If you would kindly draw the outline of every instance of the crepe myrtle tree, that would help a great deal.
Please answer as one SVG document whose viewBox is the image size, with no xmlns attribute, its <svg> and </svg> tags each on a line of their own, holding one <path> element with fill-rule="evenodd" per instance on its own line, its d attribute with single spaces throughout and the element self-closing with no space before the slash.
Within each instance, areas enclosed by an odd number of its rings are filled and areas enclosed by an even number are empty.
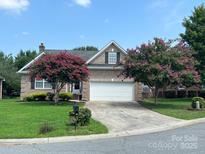
<svg viewBox="0 0 205 154">
<path fill-rule="evenodd" d="M 189 87 L 198 84 L 200 80 L 200 77 L 194 66 L 196 62 L 192 55 L 192 52 L 184 42 L 177 40 L 172 40 L 166 41 L 162 39 L 158 38 L 154 38 L 154 40 L 150 41 L 146 44 L 143 44 L 135 49 L 129 50 L 128 54 L 125 58 L 123 63 L 124 67 L 122 74 L 125 78 L 134 78 L 136 82 L 141 82 L 149 87 L 154 95 L 155 99 L 155 103 L 157 103 L 158 92 L 160 88 L 164 88 L 168 86 L 174 86 L 183 85 Z"/>
<path fill-rule="evenodd" d="M 78 56 L 71 54 L 67 52 L 60 52 L 62 53 L 54 54 L 48 54 L 43 56 L 43 57 L 36 61 L 34 63 L 30 68 L 30 73 L 31 77 L 35 77 L 37 78 L 44 79 L 50 83 L 52 87 L 54 94 L 54 99 L 56 105 L 58 102 L 59 97 L 59 93 L 65 85 L 66 83 L 70 83 L 70 84 L 74 83 L 78 81 L 85 81 L 88 79 L 89 73 L 87 66 L 85 65 L 85 61 Z"/>
</svg>

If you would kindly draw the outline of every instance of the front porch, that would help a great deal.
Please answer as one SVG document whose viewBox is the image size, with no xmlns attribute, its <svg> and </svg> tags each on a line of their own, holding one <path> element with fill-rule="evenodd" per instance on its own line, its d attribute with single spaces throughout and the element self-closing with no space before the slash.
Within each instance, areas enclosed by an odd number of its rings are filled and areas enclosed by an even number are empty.
<svg viewBox="0 0 205 154">
<path fill-rule="evenodd" d="M 82 93 L 83 83 L 80 81 L 72 84 L 70 84 L 69 89 L 69 90 L 73 95 L 73 100 L 82 100 Z"/>
</svg>

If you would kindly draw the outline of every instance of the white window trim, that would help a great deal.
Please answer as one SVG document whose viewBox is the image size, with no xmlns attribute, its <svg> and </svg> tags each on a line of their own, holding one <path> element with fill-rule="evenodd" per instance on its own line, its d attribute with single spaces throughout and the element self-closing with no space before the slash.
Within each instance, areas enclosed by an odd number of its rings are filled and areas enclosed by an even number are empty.
<svg viewBox="0 0 205 154">
<path fill-rule="evenodd" d="M 117 52 L 108 52 L 108 64 L 117 64 Z M 115 54 L 115 62 L 110 62 L 110 58 L 109 60 L 110 57 L 110 54 Z"/>
<path fill-rule="evenodd" d="M 34 81 L 35 87 L 35 89 L 38 90 L 44 90 L 42 89 L 47 90 L 49 90 L 53 88 L 45 88 L 45 82 L 47 82 L 45 79 L 41 80 L 36 80 L 36 77 L 35 79 L 35 83 Z M 37 88 L 36 85 L 36 81 L 43 81 L 43 88 Z"/>
</svg>

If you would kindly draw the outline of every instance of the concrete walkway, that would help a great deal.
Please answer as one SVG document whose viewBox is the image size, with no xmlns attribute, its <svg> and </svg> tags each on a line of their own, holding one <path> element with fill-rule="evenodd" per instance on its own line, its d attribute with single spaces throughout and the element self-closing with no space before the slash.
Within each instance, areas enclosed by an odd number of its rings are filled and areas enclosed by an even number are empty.
<svg viewBox="0 0 205 154">
<path fill-rule="evenodd" d="M 92 111 L 92 117 L 97 120 L 100 121 L 108 127 L 110 133 L 116 133 L 120 132 L 137 130 L 142 129 L 148 129 L 153 128 L 151 129 L 169 126 L 173 126 L 184 121 L 184 120 L 177 119 L 159 114 L 143 107 L 138 103 L 134 102 L 89 102 L 85 105 Z"/>
</svg>

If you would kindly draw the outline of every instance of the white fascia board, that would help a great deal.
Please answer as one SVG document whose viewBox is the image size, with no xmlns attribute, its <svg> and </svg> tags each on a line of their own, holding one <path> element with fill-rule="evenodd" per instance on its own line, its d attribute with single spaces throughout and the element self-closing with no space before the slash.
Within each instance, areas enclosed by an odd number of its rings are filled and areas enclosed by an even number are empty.
<svg viewBox="0 0 205 154">
<path fill-rule="evenodd" d="M 112 41 L 105 46 L 96 54 L 87 61 L 86 64 L 88 64 L 93 60 L 99 55 L 103 52 L 104 52 L 104 50 L 110 46 L 112 44 L 116 45 L 124 54 L 127 54 L 126 50 L 122 48 L 119 44 L 114 41 Z"/>
<path fill-rule="evenodd" d="M 16 73 L 23 74 L 28 74 L 30 72 L 28 71 L 21 71 L 20 73 L 18 72 Z"/>
<path fill-rule="evenodd" d="M 37 60 L 43 55 L 45 55 L 45 53 L 43 52 L 40 54 L 34 59 L 27 64 L 18 71 L 17 73 L 28 73 L 28 71 L 22 71 L 27 68 Z"/>
</svg>

